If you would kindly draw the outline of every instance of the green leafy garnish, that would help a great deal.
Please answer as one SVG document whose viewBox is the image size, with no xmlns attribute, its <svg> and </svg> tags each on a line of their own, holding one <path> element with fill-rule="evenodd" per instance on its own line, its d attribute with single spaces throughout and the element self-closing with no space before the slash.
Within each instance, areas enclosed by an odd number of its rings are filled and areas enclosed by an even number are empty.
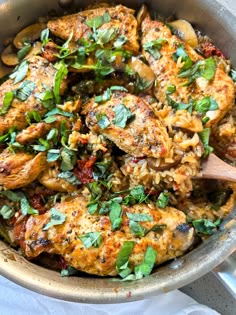
<svg viewBox="0 0 236 315">
<path fill-rule="evenodd" d="M 26 77 L 28 70 L 28 63 L 26 60 L 24 61 L 19 65 L 15 68 L 14 72 L 9 76 L 12 79 L 14 79 L 14 84 L 15 84 L 21 81 Z"/>
<path fill-rule="evenodd" d="M 78 180 L 78 178 L 72 173 L 74 172 L 67 171 L 66 172 L 62 172 L 58 174 L 58 177 L 62 179 L 64 179 L 69 183 L 73 185 L 78 185 L 82 183 Z"/>
<path fill-rule="evenodd" d="M 236 70 L 232 69 L 231 69 L 230 74 L 232 79 L 236 84 Z"/>
<path fill-rule="evenodd" d="M 171 84 L 167 86 L 166 91 L 166 95 L 168 95 L 173 94 L 176 90 L 176 86 L 173 84 Z"/>
<path fill-rule="evenodd" d="M 96 116 L 97 122 L 101 129 L 106 129 L 111 124 L 108 118 L 105 113 L 98 113 Z"/>
<path fill-rule="evenodd" d="M 52 226 L 59 225 L 63 224 L 64 223 L 66 219 L 66 215 L 55 208 L 51 208 L 50 211 L 50 221 L 43 227 L 43 231 L 45 231 L 52 227 Z"/>
<path fill-rule="evenodd" d="M 129 258 L 135 245 L 135 242 L 133 241 L 125 241 L 122 246 L 118 254 L 116 262 L 116 269 L 119 275 L 123 278 L 127 277 L 132 271 L 131 267 L 130 269 Z"/>
<path fill-rule="evenodd" d="M 26 55 L 30 52 L 31 48 L 31 44 L 29 43 L 25 43 L 21 49 L 19 50 L 17 54 L 19 61 L 23 60 Z"/>
<path fill-rule="evenodd" d="M 127 217 L 131 220 L 132 220 L 136 222 L 146 222 L 153 221 L 153 217 L 147 214 L 137 213 L 132 213 L 126 212 Z"/>
<path fill-rule="evenodd" d="M 26 120 L 29 125 L 33 123 L 31 122 L 39 122 L 41 121 L 41 117 L 39 113 L 37 112 L 38 111 L 32 110 L 26 114 Z"/>
<path fill-rule="evenodd" d="M 124 129 L 129 122 L 135 117 L 135 114 L 132 114 L 132 113 L 126 106 L 122 104 L 118 104 L 114 109 L 115 115 L 115 117 L 112 122 L 117 126 L 122 128 Z"/>
<path fill-rule="evenodd" d="M 128 92 L 128 90 L 122 86 L 112 86 L 106 90 L 103 94 L 95 97 L 94 100 L 97 103 L 99 103 L 107 101 L 111 99 L 112 93 L 114 91 L 119 91 Z"/>
<path fill-rule="evenodd" d="M 211 235 L 215 232 L 217 227 L 219 227 L 220 223 L 221 223 L 221 219 L 220 218 L 213 222 L 209 219 L 205 219 L 193 220 L 192 223 L 197 232 L 198 233 L 202 234 Z"/>
<path fill-rule="evenodd" d="M 126 205 L 132 205 L 138 203 L 142 203 L 146 201 L 149 195 L 145 194 L 144 187 L 141 185 L 139 185 L 130 190 L 129 194 L 126 197 L 125 195 L 124 202 L 122 202 Z"/>
<path fill-rule="evenodd" d="M 203 145 L 204 149 L 203 157 L 205 157 L 209 155 L 209 154 L 213 152 L 214 148 L 209 145 L 210 132 L 210 128 L 205 128 L 204 130 L 198 133 L 200 139 Z"/>
<path fill-rule="evenodd" d="M 80 272 L 79 271 L 71 266 L 67 266 L 66 269 L 62 269 L 60 274 L 61 276 L 62 277 L 66 277 L 74 275 L 76 275 Z"/>
<path fill-rule="evenodd" d="M 111 226 L 112 231 L 116 230 L 120 228 L 122 223 L 122 212 L 123 212 L 121 207 L 119 203 L 115 201 L 114 200 L 111 204 L 109 216 L 112 226 L 112 228 Z"/>
<path fill-rule="evenodd" d="M 49 151 L 48 149 L 47 156 L 47 160 L 48 162 L 52 162 L 57 161 L 60 157 L 60 150 L 58 149 L 50 149 Z"/>
<path fill-rule="evenodd" d="M 140 265 L 136 266 L 134 271 L 135 273 L 135 280 L 137 280 L 147 276 L 151 273 L 156 261 L 157 253 L 155 249 L 154 249 L 150 246 L 148 246 L 146 251 L 145 254 L 143 262 Z"/>
<path fill-rule="evenodd" d="M 145 43 L 143 46 L 144 50 L 151 54 L 154 58 L 156 60 L 157 60 L 161 58 L 161 55 L 160 51 L 162 47 L 162 46 L 168 42 L 167 40 L 163 38 L 159 38 L 159 39 Z"/>
<path fill-rule="evenodd" d="M 43 92 L 35 94 L 35 97 L 40 100 L 40 101 L 46 109 L 52 109 L 53 106 L 54 108 L 55 102 L 54 94 L 52 90 L 46 87 L 46 90 Z"/>
<path fill-rule="evenodd" d="M 26 101 L 32 93 L 36 87 L 36 83 L 32 81 L 28 80 L 25 80 L 15 92 L 15 97 L 21 101 Z"/>
<path fill-rule="evenodd" d="M 15 213 L 14 209 L 7 205 L 3 205 L 1 209 L 0 210 L 0 214 L 3 218 L 3 219 L 7 220 L 11 218 L 14 214 Z"/>
<path fill-rule="evenodd" d="M 41 32 L 41 34 L 40 39 L 42 43 L 42 46 L 45 46 L 49 41 L 49 29 L 47 28 L 45 29 Z"/>
<path fill-rule="evenodd" d="M 195 63 L 190 67 L 188 69 L 184 68 L 181 68 L 179 73 L 178 76 L 178 77 L 183 78 L 188 78 L 189 80 L 189 82 L 183 85 L 188 85 L 192 83 L 196 78 L 201 77 L 202 77 L 209 81 L 214 77 L 216 69 L 216 63 L 213 57 L 208 58 L 203 60 L 200 60 Z"/>
<path fill-rule="evenodd" d="M 110 22 L 111 18 L 109 13 L 107 12 L 105 12 L 104 15 L 100 16 L 97 16 L 91 19 L 86 21 L 85 24 L 90 27 L 94 29 L 96 29 L 103 25 L 104 24 Z"/>
<path fill-rule="evenodd" d="M 59 104 L 60 102 L 60 90 L 61 84 L 63 80 L 66 76 L 68 72 L 67 66 L 62 62 L 60 62 L 57 66 L 57 70 L 56 74 L 54 78 L 54 86 L 53 90 L 55 98 L 56 104 Z"/>
<path fill-rule="evenodd" d="M 113 45 L 115 48 L 121 48 L 127 41 L 128 40 L 126 36 L 122 35 L 120 35 L 115 41 Z"/>
<path fill-rule="evenodd" d="M 156 202 L 158 207 L 163 209 L 167 207 L 165 206 L 167 206 L 169 201 L 169 197 L 166 193 L 162 192 L 161 192 Z"/>
<path fill-rule="evenodd" d="M 96 181 L 100 179 L 108 179 L 106 178 L 110 175 L 108 171 L 111 165 L 111 161 L 109 160 L 107 161 L 97 162 L 94 164 L 93 171 L 93 177 Z"/>
<path fill-rule="evenodd" d="M 210 110 L 217 110 L 219 108 L 217 103 L 216 103 L 215 99 L 209 96 L 207 96 L 200 100 L 197 100 L 195 106 L 195 110 L 200 113 L 202 113 L 206 112 Z"/>
<path fill-rule="evenodd" d="M 62 162 L 60 167 L 62 171 L 69 171 L 73 169 L 75 165 L 77 160 L 76 153 L 73 151 L 66 148 L 62 148 L 64 149 L 61 152 L 61 154 Z"/>
<path fill-rule="evenodd" d="M 93 35 L 93 37 L 97 45 L 100 45 L 98 46 L 103 47 L 115 38 L 117 34 L 117 29 L 112 27 L 108 29 L 97 30 Z"/>
<path fill-rule="evenodd" d="M 79 236 L 79 238 L 82 242 L 85 248 L 95 247 L 96 248 L 100 247 L 102 241 L 102 237 L 100 232 L 90 232 Z"/>
<path fill-rule="evenodd" d="M 14 92 L 10 91 L 11 92 L 6 92 L 6 93 L 3 100 L 3 105 L 0 109 L 0 116 L 6 114 L 8 111 L 11 105 L 14 98 Z"/>
<path fill-rule="evenodd" d="M 38 210 L 35 209 L 31 207 L 28 200 L 24 194 L 23 195 L 20 200 L 20 205 L 22 214 L 24 215 L 31 214 L 29 215 L 38 214 Z"/>
<path fill-rule="evenodd" d="M 129 226 L 131 233 L 138 237 L 142 237 L 146 235 L 148 230 L 148 229 L 143 226 L 140 224 L 132 220 L 129 221 Z"/>
</svg>

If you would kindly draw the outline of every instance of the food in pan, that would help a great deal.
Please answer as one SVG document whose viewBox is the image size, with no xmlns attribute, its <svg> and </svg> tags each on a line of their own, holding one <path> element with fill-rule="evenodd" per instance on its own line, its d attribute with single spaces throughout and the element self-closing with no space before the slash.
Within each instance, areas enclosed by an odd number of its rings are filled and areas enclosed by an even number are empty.
<svg viewBox="0 0 236 315">
<path fill-rule="evenodd" d="M 213 151 L 228 162 L 235 163 L 235 86 L 236 74 L 222 52 L 206 37 L 195 31 L 187 21 L 163 21 L 152 19 L 145 6 L 136 14 L 134 10 L 121 5 L 92 8 L 75 14 L 54 18 L 29 26 L 20 32 L 1 55 L 2 62 L 9 66 L 17 66 L 0 80 L 0 235 L 30 260 L 40 262 L 46 253 L 53 265 L 61 266 L 63 276 L 82 272 L 102 276 L 120 276 L 125 280 L 139 279 L 150 274 L 154 267 L 184 254 L 217 230 L 223 220 L 232 210 L 236 191 L 234 184 L 197 178 L 201 171 L 201 162 Z"/>
</svg>

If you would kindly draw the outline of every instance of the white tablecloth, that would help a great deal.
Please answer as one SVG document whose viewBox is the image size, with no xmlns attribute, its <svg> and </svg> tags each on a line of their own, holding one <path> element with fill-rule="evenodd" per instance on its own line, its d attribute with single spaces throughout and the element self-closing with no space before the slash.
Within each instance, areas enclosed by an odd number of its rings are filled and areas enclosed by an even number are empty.
<svg viewBox="0 0 236 315">
<path fill-rule="evenodd" d="M 61 301 L 38 294 L 21 287 L 0 276 L 0 315 L 134 315 L 218 315 L 220 314 L 204 305 L 199 304 L 190 297 L 177 290 L 141 301 L 118 304 L 84 304 Z"/>
</svg>

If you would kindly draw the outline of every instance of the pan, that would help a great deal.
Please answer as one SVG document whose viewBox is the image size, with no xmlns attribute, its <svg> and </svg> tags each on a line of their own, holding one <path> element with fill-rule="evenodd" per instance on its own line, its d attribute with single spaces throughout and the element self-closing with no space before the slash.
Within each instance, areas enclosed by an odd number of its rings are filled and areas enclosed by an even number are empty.
<svg viewBox="0 0 236 315">
<path fill-rule="evenodd" d="M 228 281 L 231 285 L 231 291 L 234 291 L 236 280 L 232 277 L 229 281 L 229 276 L 233 276 L 234 269 L 233 258 L 227 259 L 236 249 L 236 229 L 235 210 L 220 227 L 219 231 L 189 253 L 165 265 L 160 267 L 149 276 L 138 281 L 124 282 L 116 282 L 106 278 L 100 278 L 92 276 L 63 278 L 56 272 L 34 264 L 25 259 L 21 254 L 0 240 L 0 274 L 20 285 L 36 292 L 59 299 L 76 302 L 93 303 L 118 303 L 138 300 L 180 288 L 185 285 L 199 278 L 215 268 L 221 279 L 228 275 Z M 194 1 L 188 0 L 177 1 L 173 0 L 162 0 L 145 1 L 151 11 L 154 10 L 164 16 L 174 15 L 180 19 L 182 18 L 192 23 L 209 36 L 215 43 L 232 61 L 236 67 L 236 10 L 229 10 L 234 5 L 234 1 L 198 0 Z M 35 21 L 39 16 L 45 16 L 50 12 L 61 14 L 68 11 L 72 7 L 78 10 L 88 5 L 90 1 L 52 0 L 48 1 L 26 0 L 0 0 L 0 42 L 16 33 L 21 29 Z M 136 9 L 142 5 L 143 1 L 126 0 L 128 1 L 111 1 Z M 231 264 L 230 273 L 227 267 Z"/>
</svg>

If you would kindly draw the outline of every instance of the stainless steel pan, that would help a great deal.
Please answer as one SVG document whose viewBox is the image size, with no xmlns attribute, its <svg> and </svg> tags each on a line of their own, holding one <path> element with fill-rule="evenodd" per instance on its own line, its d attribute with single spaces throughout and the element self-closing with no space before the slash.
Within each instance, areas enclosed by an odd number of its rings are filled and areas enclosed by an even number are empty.
<svg viewBox="0 0 236 315">
<path fill-rule="evenodd" d="M 222 227 L 220 231 L 190 253 L 160 268 L 150 276 L 141 280 L 132 282 L 117 282 L 92 276 L 63 278 L 55 272 L 33 264 L 26 260 L 21 255 L 0 240 L 0 274 L 25 287 L 43 294 L 64 300 L 91 303 L 114 303 L 138 300 L 150 296 L 180 288 L 205 274 L 224 261 L 218 269 L 220 278 L 226 278 L 231 287 L 231 291 L 236 290 L 236 275 L 234 269 L 234 260 L 233 256 L 228 260 L 224 260 L 236 250 L 236 211 Z M 232 61 L 236 67 L 236 7 L 233 12 L 229 10 L 230 6 L 230 1 L 202 0 L 185 0 L 180 1 L 170 0 L 151 0 L 146 2 L 151 10 L 155 10 L 166 16 L 174 14 L 179 18 L 183 18 L 198 26 L 203 31 L 209 35 L 214 41 Z M 6 38 L 13 35 L 22 28 L 28 25 L 41 16 L 45 16 L 51 10 L 63 12 L 57 0 L 0 0 L 0 43 Z M 128 0 L 126 1 L 115 1 L 137 9 L 144 2 L 139 0 Z M 71 1 L 61 0 L 63 4 L 70 3 L 79 9 L 90 3 L 86 0 Z M 231 273 L 228 272 L 228 264 L 231 264 Z M 231 4 L 235 7 L 234 0 L 231 0 Z M 232 277 L 234 272 L 234 284 Z"/>
</svg>

